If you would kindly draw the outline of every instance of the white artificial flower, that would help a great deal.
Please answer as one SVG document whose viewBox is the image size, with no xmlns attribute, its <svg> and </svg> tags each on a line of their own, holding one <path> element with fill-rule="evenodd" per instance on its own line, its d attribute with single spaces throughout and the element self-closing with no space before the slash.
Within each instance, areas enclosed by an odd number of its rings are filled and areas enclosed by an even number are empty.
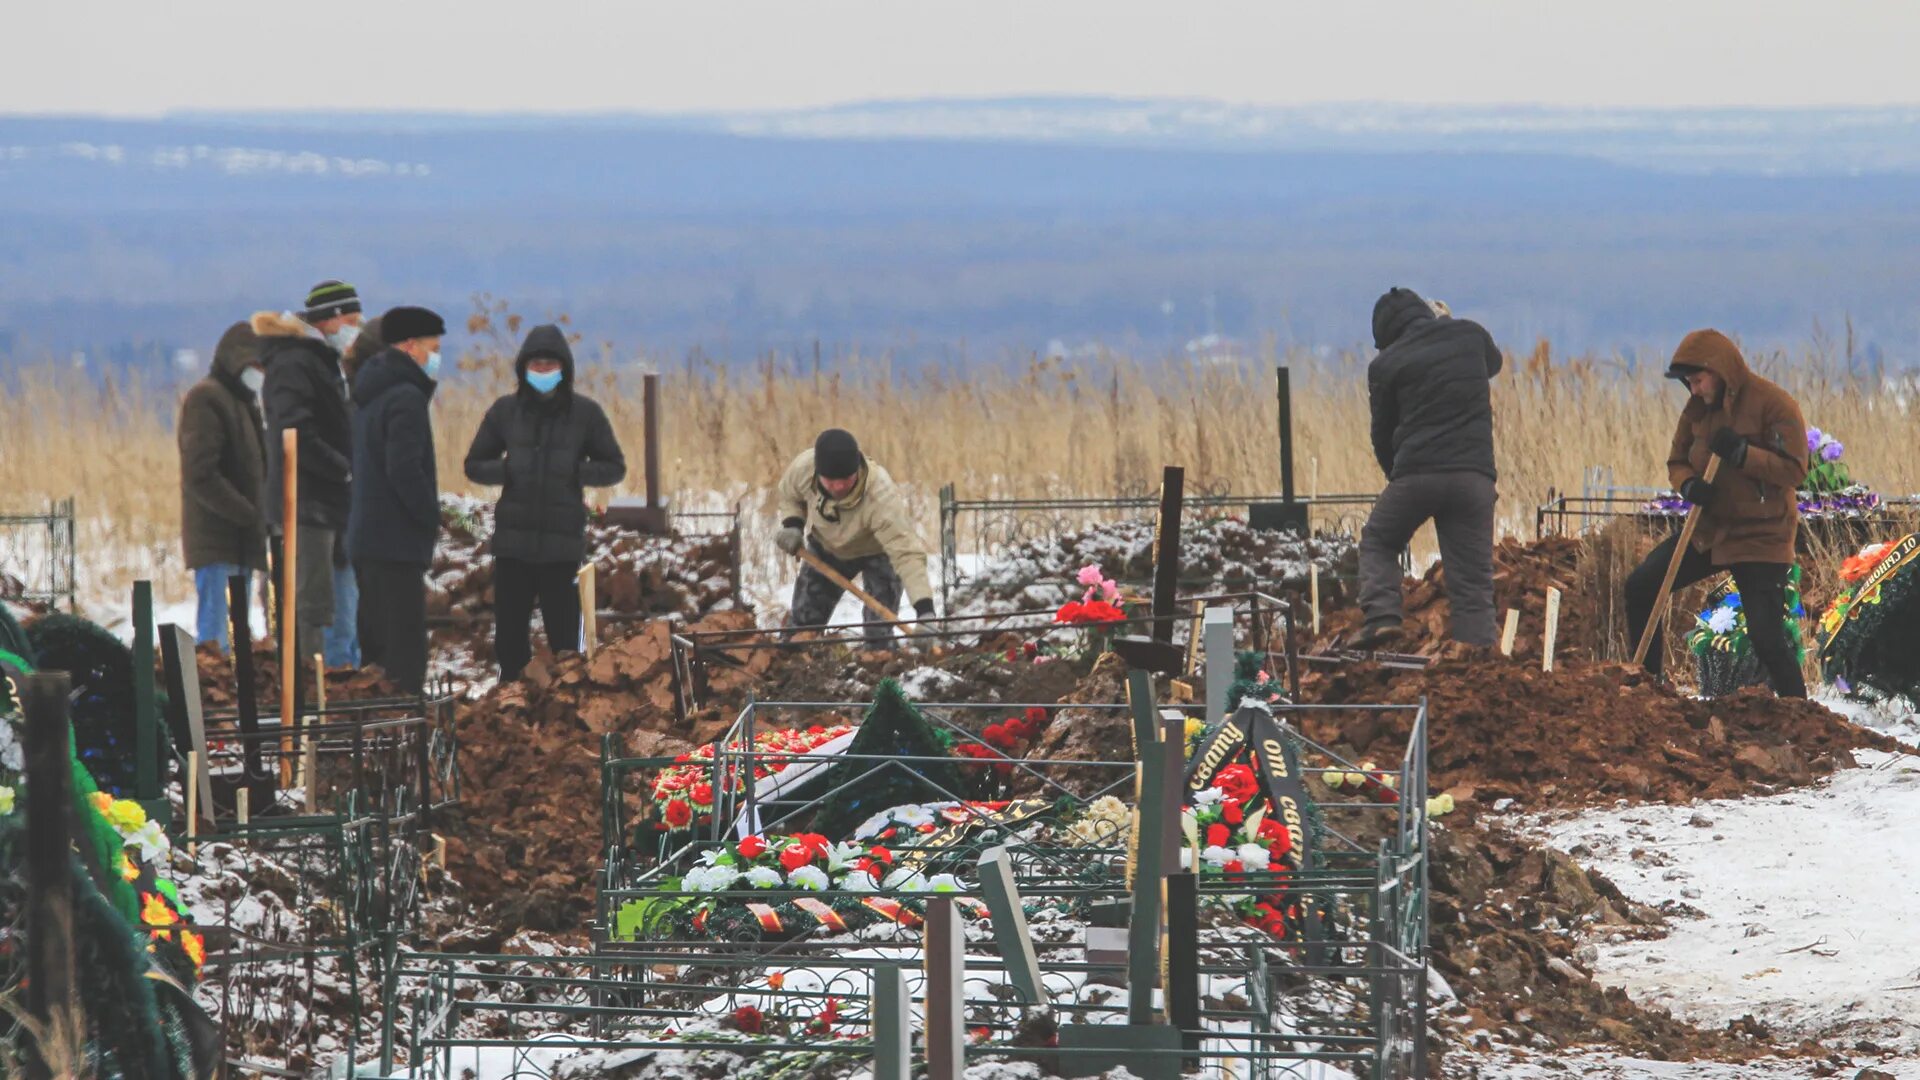
<svg viewBox="0 0 1920 1080">
<path fill-rule="evenodd" d="M 927 880 L 918 870 L 904 867 L 895 870 L 886 877 L 884 884 L 886 888 L 907 892 L 921 892 L 927 889 Z"/>
<path fill-rule="evenodd" d="M 1216 867 L 1223 866 L 1237 857 L 1233 849 L 1220 846 L 1209 846 L 1202 851 L 1202 860 Z"/>
<path fill-rule="evenodd" d="M 170 848 L 169 842 L 158 821 L 149 820 L 145 825 L 129 834 L 124 839 L 126 844 L 137 849 L 141 859 L 149 864 L 157 865 Z"/>
<path fill-rule="evenodd" d="M 915 827 L 926 824 L 933 824 L 936 819 L 934 813 L 925 807 L 917 805 L 907 805 L 894 808 L 892 814 L 895 820 L 904 826 Z"/>
<path fill-rule="evenodd" d="M 0 765 L 17 774 L 24 770 L 24 750 L 15 724 L 11 716 L 4 720 L 0 720 Z"/>
<path fill-rule="evenodd" d="M 1264 870 L 1268 868 L 1271 860 L 1269 850 L 1258 843 L 1247 843 L 1240 846 L 1237 850 L 1238 859 L 1250 870 Z"/>
<path fill-rule="evenodd" d="M 871 816 L 858 827 L 854 834 L 855 840 L 862 841 L 876 837 L 888 827 L 891 821 L 891 811 L 882 811 Z"/>
<path fill-rule="evenodd" d="M 940 893 L 958 892 L 963 890 L 963 886 L 955 875 L 949 873 L 936 875 L 928 880 L 927 885 L 929 891 Z"/>
<path fill-rule="evenodd" d="M 1733 609 L 1726 607 L 1719 607 L 1714 610 L 1708 620 L 1708 627 L 1714 634 L 1724 634 L 1729 632 L 1734 628 L 1736 620 L 1736 613 Z"/>
<path fill-rule="evenodd" d="M 715 848 L 704 851 L 700 857 L 700 861 L 704 866 L 711 867 L 717 865 L 718 861 L 723 854 L 723 850 L 718 848 Z"/>
<path fill-rule="evenodd" d="M 745 877 L 749 884 L 756 888 L 773 888 L 782 884 L 782 878 L 780 872 L 769 867 L 756 867 L 747 873 Z"/>
<path fill-rule="evenodd" d="M 829 869 L 836 872 L 846 869 L 867 855 L 867 848 L 858 844 L 847 842 L 842 842 L 831 849 L 828 856 Z"/>
<path fill-rule="evenodd" d="M 690 891 L 703 892 L 716 892 L 725 891 L 734 887 L 740 876 L 739 872 L 731 868 L 717 866 L 695 871 L 683 879 L 683 886 Z"/>
<path fill-rule="evenodd" d="M 869 872 L 856 870 L 843 877 L 839 887 L 846 891 L 860 893 L 870 893 L 878 890 L 879 884 Z"/>
<path fill-rule="evenodd" d="M 1208 787 L 1194 794 L 1193 798 L 1196 805 L 1203 806 L 1210 806 L 1218 803 L 1224 798 L 1224 792 L 1215 787 Z"/>
<path fill-rule="evenodd" d="M 788 883 L 794 887 L 812 891 L 822 891 L 828 888 L 830 882 L 826 872 L 815 865 L 806 865 L 791 871 L 788 876 Z"/>
</svg>

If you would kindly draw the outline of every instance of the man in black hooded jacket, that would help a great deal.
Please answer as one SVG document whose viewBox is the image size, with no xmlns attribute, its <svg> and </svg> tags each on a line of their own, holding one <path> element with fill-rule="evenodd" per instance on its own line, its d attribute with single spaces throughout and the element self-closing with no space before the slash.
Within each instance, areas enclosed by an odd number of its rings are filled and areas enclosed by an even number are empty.
<svg viewBox="0 0 1920 1080">
<path fill-rule="evenodd" d="M 491 545 L 494 563 L 496 654 L 503 680 L 517 679 L 531 657 L 530 622 L 536 602 L 541 610 L 549 646 L 557 652 L 579 648 L 581 615 L 575 578 L 584 557 L 587 518 L 583 487 L 612 487 L 625 477 L 624 457 L 603 409 L 574 389 L 574 359 L 564 333 L 555 325 L 541 325 L 530 330 L 516 360 L 516 391 L 497 400 L 487 413 L 465 460 L 465 473 L 474 483 L 502 487 Z"/>
<path fill-rule="evenodd" d="M 1376 650 L 1392 645 L 1400 634 L 1403 614 L 1399 557 L 1417 529 L 1429 519 L 1435 522 L 1451 611 L 1451 636 L 1476 647 L 1493 645 L 1495 634 L 1492 557 L 1496 495 L 1490 381 L 1502 369 L 1502 355 L 1486 330 L 1471 320 L 1453 318 L 1409 289 L 1394 288 L 1377 301 L 1371 321 L 1378 354 L 1368 369 L 1373 453 L 1388 479 L 1363 531 L 1360 552 L 1360 600 L 1366 623 L 1354 646 Z"/>
</svg>

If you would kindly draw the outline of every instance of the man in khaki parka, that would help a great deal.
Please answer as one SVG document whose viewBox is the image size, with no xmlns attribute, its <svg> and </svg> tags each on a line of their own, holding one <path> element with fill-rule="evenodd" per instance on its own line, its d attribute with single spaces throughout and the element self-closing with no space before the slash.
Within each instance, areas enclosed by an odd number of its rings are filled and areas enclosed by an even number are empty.
<svg viewBox="0 0 1920 1080">
<path fill-rule="evenodd" d="M 914 611 L 920 619 L 932 617 L 934 610 L 927 564 L 927 550 L 911 518 L 904 497 L 885 468 L 863 456 L 853 435 L 839 428 L 821 432 L 813 449 L 798 455 L 779 483 L 783 525 L 775 537 L 780 550 L 797 556 L 803 544 L 846 579 L 861 578 L 864 589 L 887 608 L 897 610 L 903 590 L 914 598 Z M 845 591 L 809 565 L 802 565 L 794 586 L 787 625 L 797 627 L 826 626 Z M 890 628 L 869 618 L 864 632 L 869 644 L 885 646 L 891 637 Z"/>
<path fill-rule="evenodd" d="M 1804 419 L 1797 403 L 1782 388 L 1750 371 L 1733 341 L 1709 328 L 1687 335 L 1676 351 L 1666 374 L 1685 383 L 1692 394 L 1678 422 L 1668 460 L 1670 482 L 1688 502 L 1701 508 L 1699 524 L 1675 580 L 1676 590 L 1723 571 L 1731 571 L 1747 615 L 1749 639 L 1779 697 L 1806 697 L 1805 684 L 1782 618 L 1762 618 L 1762 614 L 1783 612 L 1787 577 L 1794 560 L 1798 520 L 1797 489 L 1809 470 Z M 1629 640 L 1635 642 L 1649 619 L 1678 538 L 1677 534 L 1657 546 L 1626 581 Z M 1663 663 L 1658 627 L 1645 666 L 1658 676 Z M 1703 479 L 1709 460 L 1716 453 L 1723 463 L 1712 485 Z"/>
</svg>

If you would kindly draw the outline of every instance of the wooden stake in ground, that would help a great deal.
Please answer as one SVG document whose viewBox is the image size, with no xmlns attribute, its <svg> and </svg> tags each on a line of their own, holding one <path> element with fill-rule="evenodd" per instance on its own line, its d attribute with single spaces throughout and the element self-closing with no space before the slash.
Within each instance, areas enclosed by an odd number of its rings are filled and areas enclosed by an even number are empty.
<svg viewBox="0 0 1920 1080">
<path fill-rule="evenodd" d="M 833 583 L 857 598 L 872 612 L 887 622 L 900 622 L 898 615 L 837 571 L 804 545 L 796 552 L 799 558 Z"/>
<path fill-rule="evenodd" d="M 200 756 L 198 750 L 190 750 L 187 754 L 188 783 L 187 788 L 187 823 L 188 853 L 190 858 L 197 858 L 197 843 L 199 798 Z"/>
<path fill-rule="evenodd" d="M 302 766 L 305 806 L 306 813 L 311 814 L 317 811 L 317 744 L 309 732 L 302 740 Z M 323 654 L 315 654 L 314 659 L 316 678 L 318 709 L 323 715 L 327 707 L 327 693 L 324 658 Z"/>
<path fill-rule="evenodd" d="M 235 793 L 236 801 L 236 824 L 244 828 L 250 821 L 250 790 L 245 787 L 237 788 Z"/>
<path fill-rule="evenodd" d="M 597 646 L 597 566 L 590 560 L 583 565 L 577 575 L 582 617 L 582 654 L 591 660 Z"/>
<path fill-rule="evenodd" d="M 1310 557 L 1310 595 L 1311 631 L 1316 638 L 1321 634 L 1321 622 L 1319 576 L 1317 562 L 1312 562 Z"/>
<path fill-rule="evenodd" d="M 1644 665 L 1655 631 L 1664 619 L 1678 571 L 1698 524 L 1702 507 L 1692 506 L 1685 519 L 1647 623 L 1642 632 L 1633 656 L 1633 665 Z M 1702 478 L 1705 483 L 1712 484 L 1716 479 L 1722 460 L 1718 454 L 1711 456 Z"/>
<path fill-rule="evenodd" d="M 296 568 L 298 553 L 297 549 L 298 431 L 289 427 L 282 432 L 283 456 L 282 575 L 280 605 L 282 642 L 279 654 L 282 681 L 280 720 L 281 785 L 290 786 L 293 780 L 294 752 L 294 732 L 298 702 L 296 690 L 298 673 Z"/>
<path fill-rule="evenodd" d="M 1561 591 L 1550 585 L 1547 589 L 1545 622 L 1543 644 L 1542 670 L 1548 672 L 1554 671 L 1554 658 L 1557 640 L 1557 627 L 1561 603 Z"/>
<path fill-rule="evenodd" d="M 1520 615 L 1519 610 L 1510 608 L 1506 613 L 1505 624 L 1501 640 L 1500 651 L 1504 657 L 1511 657 L 1518 631 Z"/>
</svg>

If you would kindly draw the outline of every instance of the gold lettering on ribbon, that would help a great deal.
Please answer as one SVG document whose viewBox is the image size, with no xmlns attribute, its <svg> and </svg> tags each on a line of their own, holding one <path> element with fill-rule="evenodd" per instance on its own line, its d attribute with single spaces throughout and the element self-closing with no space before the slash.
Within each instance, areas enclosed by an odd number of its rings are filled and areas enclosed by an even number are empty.
<svg viewBox="0 0 1920 1080">
<path fill-rule="evenodd" d="M 1227 757 L 1231 755 L 1245 740 L 1245 733 L 1230 720 L 1225 722 L 1202 757 L 1200 764 L 1189 781 L 1190 790 L 1197 792 L 1205 789 Z"/>
</svg>

